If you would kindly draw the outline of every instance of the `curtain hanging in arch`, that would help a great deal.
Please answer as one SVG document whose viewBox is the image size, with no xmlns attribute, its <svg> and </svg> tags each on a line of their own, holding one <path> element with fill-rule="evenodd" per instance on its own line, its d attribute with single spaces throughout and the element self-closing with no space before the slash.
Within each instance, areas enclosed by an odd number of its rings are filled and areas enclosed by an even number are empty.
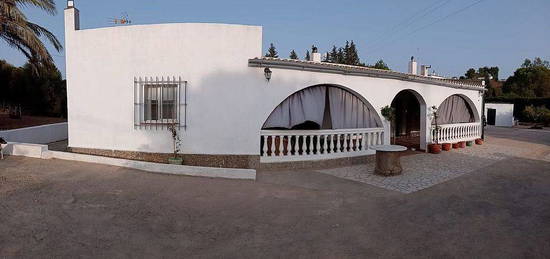
<svg viewBox="0 0 550 259">
<path fill-rule="evenodd" d="M 381 122 L 376 112 L 355 95 L 341 88 L 329 86 L 316 86 L 307 88 L 292 95 L 276 107 L 262 127 L 264 129 L 276 128 L 291 129 L 307 122 L 312 122 L 322 129 L 339 129 L 362 128 L 373 128 L 382 127 Z"/>
<path fill-rule="evenodd" d="M 438 116 L 437 123 L 441 125 L 444 124 L 467 123 L 471 122 L 475 122 L 475 118 L 472 109 L 465 99 L 458 95 L 452 95 L 446 99 L 439 107 L 437 111 Z"/>
</svg>

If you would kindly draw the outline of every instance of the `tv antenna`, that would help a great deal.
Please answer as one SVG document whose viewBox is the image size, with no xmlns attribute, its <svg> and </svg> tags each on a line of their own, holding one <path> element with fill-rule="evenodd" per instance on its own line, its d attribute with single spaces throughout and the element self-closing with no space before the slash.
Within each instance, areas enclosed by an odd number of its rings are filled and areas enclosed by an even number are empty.
<svg viewBox="0 0 550 259">
<path fill-rule="evenodd" d="M 110 18 L 110 20 L 111 24 L 118 25 L 124 25 L 131 24 L 132 22 L 129 17 L 127 13 L 125 12 L 121 14 L 120 18 Z"/>
</svg>

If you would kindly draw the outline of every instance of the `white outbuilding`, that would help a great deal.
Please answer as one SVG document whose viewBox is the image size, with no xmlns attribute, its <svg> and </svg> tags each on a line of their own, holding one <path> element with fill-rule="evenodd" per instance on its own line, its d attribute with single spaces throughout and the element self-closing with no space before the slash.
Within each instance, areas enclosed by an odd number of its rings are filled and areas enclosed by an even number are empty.
<svg viewBox="0 0 550 259">
<path fill-rule="evenodd" d="M 447 143 L 475 140 L 481 136 L 482 99 L 484 88 L 481 82 L 471 82 L 416 74 L 416 62 L 411 67 L 411 73 L 406 73 L 322 62 L 319 53 L 313 53 L 310 60 L 297 60 L 262 57 L 262 26 L 197 23 L 181 23 L 125 26 L 93 29 L 80 29 L 79 11 L 70 4 L 65 11 L 66 69 L 68 104 L 68 116 L 69 148 L 74 152 L 149 161 L 166 162 L 174 147 L 168 126 L 175 124 L 179 127 L 181 142 L 180 152 L 186 165 L 244 168 L 260 168 L 296 163 L 313 163 L 326 160 L 351 161 L 374 154 L 373 146 L 390 143 L 392 137 L 396 142 L 423 150 L 432 142 Z M 381 108 L 391 105 L 396 112 L 394 121 L 389 122 L 381 115 Z M 436 128 L 433 112 L 435 106 L 439 112 Z"/>
<path fill-rule="evenodd" d="M 485 117 L 487 121 L 487 125 L 499 126 L 502 127 L 510 127 L 514 126 L 514 104 L 504 103 L 485 103 Z"/>
</svg>

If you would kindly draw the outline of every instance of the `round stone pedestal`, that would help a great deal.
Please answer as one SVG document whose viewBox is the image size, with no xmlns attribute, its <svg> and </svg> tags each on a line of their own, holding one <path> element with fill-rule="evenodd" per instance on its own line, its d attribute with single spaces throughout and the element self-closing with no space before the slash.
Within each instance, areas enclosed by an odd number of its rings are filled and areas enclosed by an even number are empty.
<svg viewBox="0 0 550 259">
<path fill-rule="evenodd" d="M 376 161 L 375 174 L 386 176 L 398 175 L 402 173 L 402 167 L 400 161 L 400 153 L 407 150 L 407 148 L 403 146 L 393 145 L 385 145 L 381 146 L 373 147 L 373 149 L 377 151 L 376 154 Z"/>
</svg>

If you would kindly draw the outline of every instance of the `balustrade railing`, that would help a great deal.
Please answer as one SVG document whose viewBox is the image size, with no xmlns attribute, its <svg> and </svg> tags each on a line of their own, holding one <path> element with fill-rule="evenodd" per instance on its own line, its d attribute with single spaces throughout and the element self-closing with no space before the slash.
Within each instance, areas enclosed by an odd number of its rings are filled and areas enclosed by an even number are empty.
<svg viewBox="0 0 550 259">
<path fill-rule="evenodd" d="M 434 125 L 432 128 L 432 133 L 431 137 L 432 139 L 432 143 L 454 143 L 462 141 L 471 141 L 480 138 L 481 136 L 482 127 L 480 122 L 476 122 L 474 123 L 467 123 L 449 124 L 439 125 L 439 130 L 436 129 Z"/>
<path fill-rule="evenodd" d="M 373 154 L 376 152 L 368 148 L 372 146 L 381 145 L 384 143 L 384 128 L 368 128 L 366 129 L 323 130 L 261 130 L 260 145 L 261 162 L 276 162 L 299 161 L 329 159 Z"/>
</svg>

